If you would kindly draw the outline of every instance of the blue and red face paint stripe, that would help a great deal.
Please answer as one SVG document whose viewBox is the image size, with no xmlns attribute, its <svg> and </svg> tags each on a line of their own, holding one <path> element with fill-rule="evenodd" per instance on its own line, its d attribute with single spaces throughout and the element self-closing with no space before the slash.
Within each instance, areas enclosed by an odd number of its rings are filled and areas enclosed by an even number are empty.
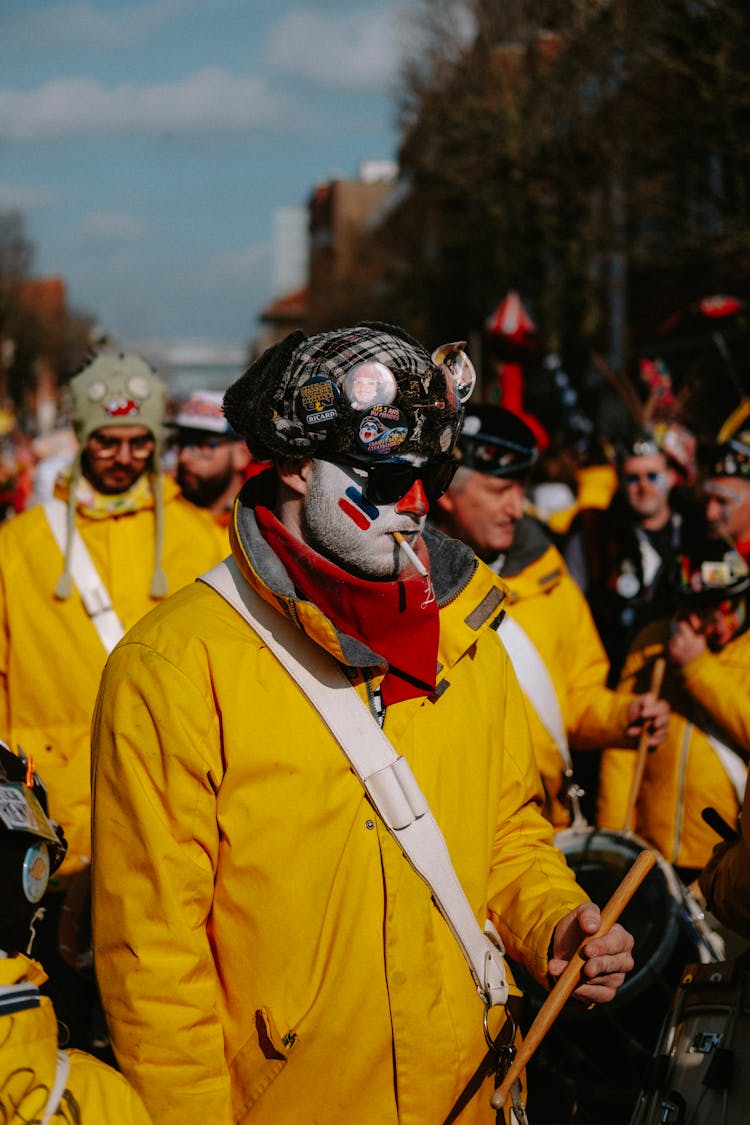
<svg viewBox="0 0 750 1125">
<path fill-rule="evenodd" d="M 367 530 L 373 521 L 379 517 L 379 509 L 366 501 L 361 491 L 351 484 L 345 491 L 345 496 L 339 499 L 338 504 L 341 511 L 347 516 L 362 530 Z"/>
</svg>

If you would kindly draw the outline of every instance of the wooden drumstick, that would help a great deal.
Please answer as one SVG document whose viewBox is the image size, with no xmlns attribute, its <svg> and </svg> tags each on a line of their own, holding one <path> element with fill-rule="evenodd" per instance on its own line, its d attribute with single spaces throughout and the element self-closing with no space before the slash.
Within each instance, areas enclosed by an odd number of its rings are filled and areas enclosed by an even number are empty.
<svg viewBox="0 0 750 1125">
<path fill-rule="evenodd" d="M 631 822 L 635 812 L 635 808 L 642 781 L 643 775 L 648 754 L 648 745 L 649 731 L 645 725 L 640 736 L 637 750 L 636 767 L 631 786 L 626 814 L 623 826 L 624 832 L 632 831 Z M 658 699 L 661 689 L 666 663 L 664 657 L 660 657 L 655 660 L 652 672 L 650 690 Z"/>
<path fill-rule="evenodd" d="M 645 848 L 638 856 L 634 863 L 601 912 L 601 924 L 595 935 L 585 936 L 539 1010 L 519 1048 L 503 1080 L 492 1097 L 492 1106 L 496 1109 L 501 1109 L 512 1086 L 540 1044 L 563 1007 L 579 984 L 582 970 L 581 951 L 590 942 L 608 932 L 656 862 L 656 853 Z"/>
</svg>

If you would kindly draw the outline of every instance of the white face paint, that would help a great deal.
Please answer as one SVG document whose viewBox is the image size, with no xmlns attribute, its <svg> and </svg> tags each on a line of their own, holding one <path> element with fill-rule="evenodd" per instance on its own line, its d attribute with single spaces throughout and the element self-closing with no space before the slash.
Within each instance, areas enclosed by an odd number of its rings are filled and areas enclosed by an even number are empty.
<svg viewBox="0 0 750 1125">
<path fill-rule="evenodd" d="M 349 572 L 365 578 L 394 580 L 407 561 L 393 537 L 393 531 L 400 531 L 411 545 L 420 537 L 426 518 L 426 505 L 415 498 L 414 502 L 409 502 L 410 493 L 395 504 L 375 506 L 362 498 L 362 491 L 367 475 L 365 471 L 316 459 L 308 482 L 309 486 L 303 503 L 302 530 L 306 543 Z"/>
</svg>

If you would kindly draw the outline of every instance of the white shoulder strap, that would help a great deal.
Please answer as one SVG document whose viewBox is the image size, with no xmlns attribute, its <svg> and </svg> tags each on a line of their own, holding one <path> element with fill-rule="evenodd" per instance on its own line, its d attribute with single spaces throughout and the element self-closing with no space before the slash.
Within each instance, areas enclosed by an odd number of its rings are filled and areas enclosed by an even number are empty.
<svg viewBox="0 0 750 1125">
<path fill-rule="evenodd" d="M 70 1059 L 67 1053 L 63 1051 L 57 1051 L 57 1058 L 55 1079 L 49 1093 L 42 1115 L 38 1120 L 39 1125 L 47 1125 L 58 1110 L 67 1085 L 70 1067 Z"/>
<path fill-rule="evenodd" d="M 735 789 L 740 805 L 743 804 L 748 774 L 748 767 L 739 754 L 719 738 L 715 733 L 706 731 L 707 738 Z"/>
<path fill-rule="evenodd" d="M 85 608 L 108 654 L 124 634 L 124 628 L 113 608 L 110 596 L 97 571 L 79 532 L 75 528 L 71 547 L 70 571 Z M 43 504 L 44 512 L 57 543 L 64 556 L 66 551 L 67 527 L 67 512 L 65 502 L 53 497 Z"/>
<path fill-rule="evenodd" d="M 397 754 L 336 662 L 304 633 L 264 601 L 245 580 L 232 556 L 199 578 L 223 596 L 251 626 L 314 704 L 329 730 L 341 746 L 379 815 L 411 864 L 429 886 L 436 903 L 465 955 L 480 994 L 488 1006 L 505 1003 L 509 993 L 499 936 L 495 942 L 481 930 L 452 865 L 445 841 L 407 761 Z"/>
<path fill-rule="evenodd" d="M 557 747 L 567 771 L 573 768 L 564 722 L 557 695 L 548 670 L 536 647 L 518 622 L 506 613 L 496 631 L 504 645 L 524 694 Z"/>
</svg>

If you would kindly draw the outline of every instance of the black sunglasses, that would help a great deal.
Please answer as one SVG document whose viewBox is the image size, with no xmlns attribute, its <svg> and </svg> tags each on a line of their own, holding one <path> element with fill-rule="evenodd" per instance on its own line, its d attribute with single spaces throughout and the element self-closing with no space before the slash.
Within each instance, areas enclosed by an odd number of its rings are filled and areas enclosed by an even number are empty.
<svg viewBox="0 0 750 1125">
<path fill-rule="evenodd" d="M 451 454 L 441 454 L 429 459 L 418 467 L 407 461 L 396 458 L 378 462 L 361 460 L 343 455 L 319 458 L 333 463 L 352 466 L 368 473 L 362 490 L 364 500 L 376 505 L 393 504 L 407 494 L 417 480 L 421 481 L 427 499 L 431 504 L 446 492 L 459 464 Z"/>
</svg>

